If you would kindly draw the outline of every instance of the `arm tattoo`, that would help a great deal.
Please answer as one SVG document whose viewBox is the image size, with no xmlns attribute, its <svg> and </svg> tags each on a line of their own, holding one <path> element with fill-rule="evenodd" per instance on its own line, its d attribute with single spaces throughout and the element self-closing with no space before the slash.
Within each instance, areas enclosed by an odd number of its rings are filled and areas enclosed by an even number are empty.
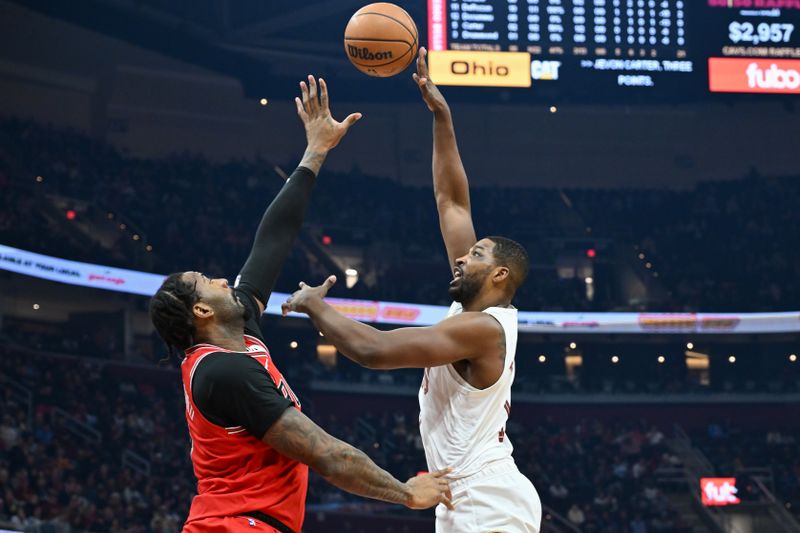
<svg viewBox="0 0 800 533">
<path fill-rule="evenodd" d="M 263 441 L 281 454 L 309 465 L 330 483 L 345 491 L 361 496 L 393 503 L 406 504 L 410 498 L 410 491 L 407 485 L 397 480 L 390 474 L 379 467 L 363 452 L 331 436 L 297 410 L 290 407 L 263 437 Z"/>
<path fill-rule="evenodd" d="M 313 172 L 315 176 L 318 176 L 323 163 L 327 156 L 327 152 L 314 150 L 309 147 L 305 152 L 299 166 L 307 168 Z"/>
</svg>

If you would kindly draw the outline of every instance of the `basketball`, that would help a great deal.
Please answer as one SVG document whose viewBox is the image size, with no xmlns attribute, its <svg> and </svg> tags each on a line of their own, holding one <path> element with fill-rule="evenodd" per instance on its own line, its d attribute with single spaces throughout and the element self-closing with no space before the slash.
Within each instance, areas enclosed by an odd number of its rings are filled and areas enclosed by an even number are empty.
<svg viewBox="0 0 800 533">
<path fill-rule="evenodd" d="M 380 2 L 362 7 L 352 16 L 345 29 L 344 44 L 345 51 L 352 64 L 363 73 L 377 77 L 390 77 L 402 72 L 415 58 L 418 47 L 418 34 L 416 26 L 410 15 L 403 9 L 395 4 Z"/>
</svg>

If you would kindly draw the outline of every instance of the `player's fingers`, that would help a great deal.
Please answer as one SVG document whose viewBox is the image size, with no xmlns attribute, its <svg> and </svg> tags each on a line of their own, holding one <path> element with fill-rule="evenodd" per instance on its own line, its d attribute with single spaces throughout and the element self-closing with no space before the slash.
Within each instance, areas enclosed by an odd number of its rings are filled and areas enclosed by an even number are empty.
<svg viewBox="0 0 800 533">
<path fill-rule="evenodd" d="M 347 130 L 354 124 L 363 117 L 361 113 L 354 113 L 346 117 L 343 123 L 345 127 L 345 130 Z"/>
<path fill-rule="evenodd" d="M 443 477 L 453 471 L 452 467 L 448 467 L 448 468 L 443 469 L 430 473 L 434 477 L 439 478 Z"/>
<path fill-rule="evenodd" d="M 443 493 L 440 497 L 440 503 L 444 504 L 449 510 L 454 510 L 455 508 L 451 500 L 447 495 Z"/>
<path fill-rule="evenodd" d="M 426 61 L 427 51 L 425 47 L 420 47 L 418 56 L 418 71 L 420 76 L 427 77 L 428 73 L 428 67 Z"/>
<path fill-rule="evenodd" d="M 335 275 L 331 275 L 325 280 L 324 285 L 328 288 L 332 286 L 336 283 L 337 279 Z"/>
<path fill-rule="evenodd" d="M 317 84 L 315 79 L 313 75 L 308 75 L 309 89 L 309 104 L 311 107 L 310 112 L 314 112 L 318 111 L 319 107 Z"/>
<path fill-rule="evenodd" d="M 300 85 L 301 91 L 302 103 L 306 112 L 309 113 L 311 112 L 309 101 L 309 93 L 308 88 L 305 82 L 301 80 Z"/>
<path fill-rule="evenodd" d="M 285 302 L 281 305 L 282 315 L 283 316 L 285 317 L 290 312 L 291 308 L 291 307 L 288 300 L 287 302 Z"/>
<path fill-rule="evenodd" d="M 323 112 L 328 111 L 329 109 L 329 101 L 327 85 L 324 79 L 320 78 L 319 81 L 320 103 L 320 106 Z"/>
<path fill-rule="evenodd" d="M 303 106 L 303 104 L 300 98 L 299 97 L 295 97 L 295 102 L 297 110 L 297 112 L 300 117 L 304 122 L 307 120 L 308 116 Z"/>
<path fill-rule="evenodd" d="M 303 289 L 307 287 L 307 284 L 305 282 L 301 281 L 299 284 L 300 289 Z"/>
</svg>

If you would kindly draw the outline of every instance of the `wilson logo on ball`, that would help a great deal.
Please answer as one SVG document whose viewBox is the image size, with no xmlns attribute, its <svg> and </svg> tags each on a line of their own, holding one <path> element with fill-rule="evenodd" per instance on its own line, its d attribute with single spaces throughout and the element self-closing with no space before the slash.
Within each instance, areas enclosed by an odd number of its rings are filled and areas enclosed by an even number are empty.
<svg viewBox="0 0 800 533">
<path fill-rule="evenodd" d="M 366 47 L 359 47 L 348 44 L 347 48 L 349 56 L 353 58 L 367 61 L 392 59 L 393 55 L 391 51 L 377 51 L 373 52 Z"/>
<path fill-rule="evenodd" d="M 354 13 L 346 26 L 344 36 L 344 50 L 350 62 L 360 71 L 368 75 L 378 77 L 388 77 L 396 75 L 408 67 L 416 58 L 418 47 L 418 34 L 416 25 L 410 15 L 402 8 L 394 4 L 383 2 L 377 2 L 363 7 Z"/>
</svg>

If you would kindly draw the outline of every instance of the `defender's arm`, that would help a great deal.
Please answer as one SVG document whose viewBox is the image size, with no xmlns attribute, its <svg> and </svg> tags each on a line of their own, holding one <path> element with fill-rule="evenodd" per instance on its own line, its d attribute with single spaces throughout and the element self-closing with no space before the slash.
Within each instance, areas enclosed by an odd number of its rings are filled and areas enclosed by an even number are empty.
<svg viewBox="0 0 800 533">
<path fill-rule="evenodd" d="M 250 254 L 241 271 L 237 285 L 254 296 L 262 312 L 276 282 L 282 266 L 301 227 L 315 181 L 328 152 L 338 144 L 352 125 L 362 117 L 360 113 L 351 114 L 342 122 L 335 121 L 330 114 L 327 86 L 324 80 L 319 79 L 319 92 L 315 77 L 308 75 L 308 84 L 300 82 L 302 98 L 295 98 L 297 110 L 306 130 L 307 148 L 299 166 L 293 173 L 266 211 L 258 228 Z"/>
<path fill-rule="evenodd" d="M 331 436 L 295 408 L 288 408 L 267 431 L 261 440 L 280 453 L 308 465 L 332 484 L 343 490 L 361 496 L 393 503 L 401 504 L 413 509 L 425 509 L 441 503 L 452 509 L 448 484 L 444 477 L 450 470 L 443 470 L 411 478 L 407 483 L 400 482 L 387 472 L 376 465 L 366 454 L 344 442 Z"/>
</svg>

